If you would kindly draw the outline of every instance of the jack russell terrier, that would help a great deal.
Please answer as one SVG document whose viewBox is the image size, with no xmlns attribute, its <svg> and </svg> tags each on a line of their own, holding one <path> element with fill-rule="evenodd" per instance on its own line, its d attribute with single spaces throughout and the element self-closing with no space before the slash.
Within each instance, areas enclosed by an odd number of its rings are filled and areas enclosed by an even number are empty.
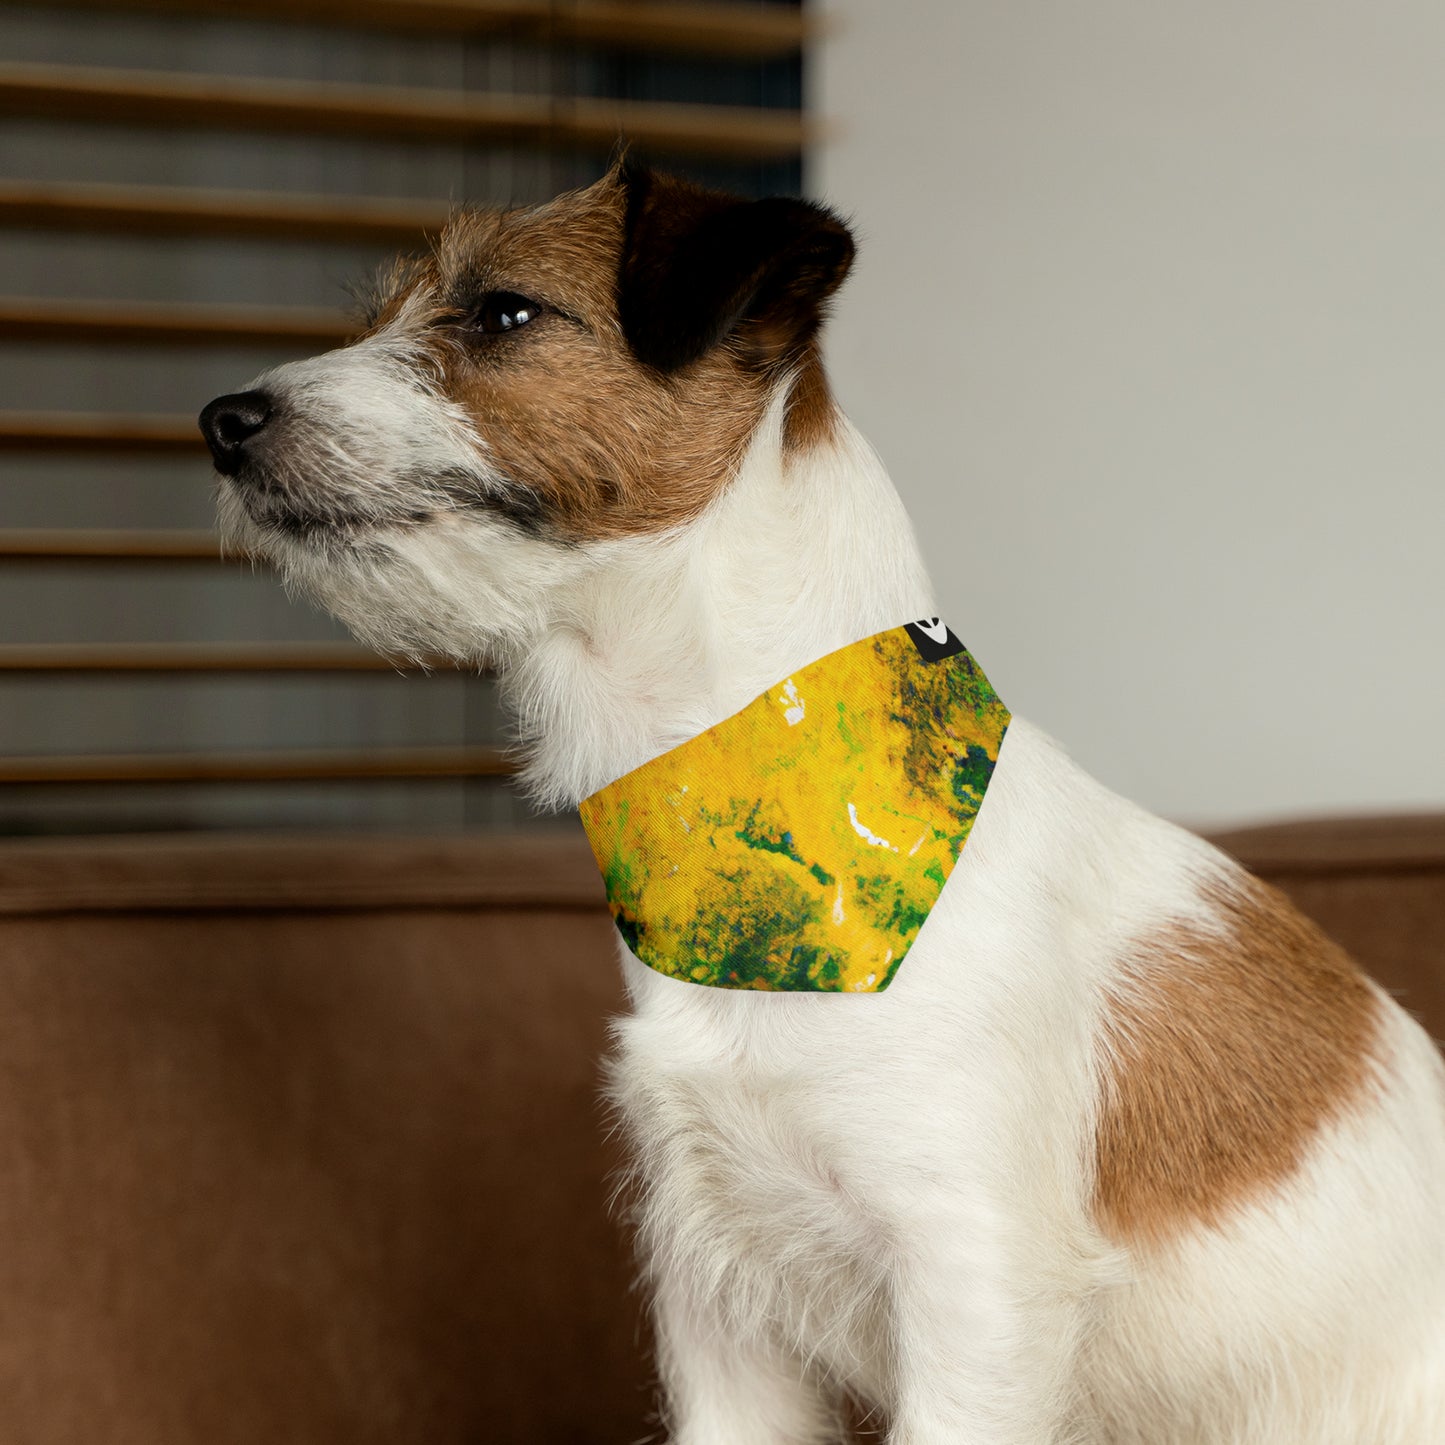
<svg viewBox="0 0 1445 1445">
<path fill-rule="evenodd" d="M 632 1013 L 617 1024 L 611 1090 L 635 1152 L 640 1244 L 654 1307 L 667 1425 L 674 1445 L 806 1445 L 839 1439 L 848 1399 L 875 1409 L 893 1445 L 1437 1445 L 1445 1440 L 1445 1067 L 1426 1033 L 1289 904 L 1203 841 L 1113 796 L 1000 701 L 937 610 L 912 529 L 878 457 L 834 406 L 819 358 L 818 329 L 855 249 L 837 215 L 797 199 L 740 200 L 623 161 L 596 185 L 531 209 L 458 213 L 432 254 L 391 271 L 359 341 L 274 371 L 204 409 L 225 531 L 387 653 L 493 665 L 520 726 L 527 784 L 546 805 L 582 807 L 618 922 Z"/>
</svg>

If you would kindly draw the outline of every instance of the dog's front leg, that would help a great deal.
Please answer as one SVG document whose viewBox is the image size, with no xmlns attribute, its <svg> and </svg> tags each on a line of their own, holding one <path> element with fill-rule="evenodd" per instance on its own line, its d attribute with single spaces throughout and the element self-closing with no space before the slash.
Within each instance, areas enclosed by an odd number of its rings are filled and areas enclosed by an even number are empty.
<svg viewBox="0 0 1445 1445">
<path fill-rule="evenodd" d="M 841 1438 L 839 1406 L 809 1374 L 803 1361 L 763 1338 L 745 1338 L 709 1303 L 691 1299 L 677 1281 L 661 1279 L 655 1293 L 654 1312 L 665 1417 L 669 1426 L 669 1445 L 835 1445 Z"/>
<path fill-rule="evenodd" d="M 910 1247 L 895 1269 L 893 1302 L 894 1382 L 889 1445 L 1087 1445 L 1095 1439 L 1079 1414 L 1074 1382 L 1082 1308 L 1076 1291 L 1030 1267 L 1022 1249 L 1007 1250 L 978 1218 L 935 1217 L 924 1225 L 914 1220 Z"/>
</svg>

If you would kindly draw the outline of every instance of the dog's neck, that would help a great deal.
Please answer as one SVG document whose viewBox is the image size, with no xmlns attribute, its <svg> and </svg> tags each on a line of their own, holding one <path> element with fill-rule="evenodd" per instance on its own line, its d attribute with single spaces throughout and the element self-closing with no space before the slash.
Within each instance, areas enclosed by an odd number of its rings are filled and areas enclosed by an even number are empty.
<svg viewBox="0 0 1445 1445">
<path fill-rule="evenodd" d="M 864 636 L 934 612 L 933 595 L 908 518 L 878 457 L 841 415 L 830 440 L 793 455 L 784 444 L 780 404 L 771 409 L 727 491 L 699 519 L 671 535 L 598 545 L 595 568 L 557 593 L 545 633 L 502 671 L 503 689 L 518 717 L 527 759 L 524 778 L 538 800 L 567 808 L 625 772 L 729 716 L 792 670 Z"/>
</svg>

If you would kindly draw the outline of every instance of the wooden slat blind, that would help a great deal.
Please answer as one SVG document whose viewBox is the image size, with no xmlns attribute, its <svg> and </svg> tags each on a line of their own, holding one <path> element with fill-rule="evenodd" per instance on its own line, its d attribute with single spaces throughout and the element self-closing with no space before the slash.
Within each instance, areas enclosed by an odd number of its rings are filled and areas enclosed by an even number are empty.
<svg viewBox="0 0 1445 1445">
<path fill-rule="evenodd" d="M 98 414 L 94 413 L 33 411 L 22 413 L 0 412 L 0 450 L 172 454 L 204 455 L 205 449 L 194 417 L 184 415 Z"/>
<path fill-rule="evenodd" d="M 0 340 L 43 341 L 76 341 L 86 344 L 117 343 L 247 345 L 321 351 L 337 346 L 357 331 L 357 325 L 344 314 L 330 309 L 302 307 L 206 306 L 172 303 L 133 303 L 0 297 Z"/>
<path fill-rule="evenodd" d="M 646 151 L 723 164 L 793 162 L 819 135 L 799 110 L 569 94 L 501 93 L 430 86 L 299 80 L 28 61 L 0 56 L 0 117 L 80 126 L 434 146 L 506 148 L 560 156 L 607 153 L 622 137 Z M 240 8 L 231 0 L 47 0 L 55 11 L 196 17 L 523 44 L 545 51 L 579 47 L 761 62 L 796 55 L 811 33 L 800 7 L 713 0 L 254 0 Z M 451 209 L 446 200 L 0 176 L 0 229 L 53 235 L 234 240 L 277 244 L 416 249 L 440 232 Z M 101 784 L 322 783 L 503 777 L 514 771 L 507 753 L 493 746 L 405 746 L 32 754 L 0 741 L 0 784 L 57 787 Z M 355 327 L 347 313 L 335 308 L 0 295 L 0 342 L 21 347 L 131 347 L 152 355 L 217 347 L 302 355 L 344 343 Z M 215 678 L 276 677 L 354 679 L 417 670 L 349 643 L 299 641 L 68 643 L 2 641 L 0 677 L 51 688 L 73 679 Z M 0 450 L 25 467 L 72 457 L 204 461 L 205 451 L 193 413 L 0 409 Z M 0 495 L 0 564 L 25 568 L 122 563 L 160 575 L 178 564 L 251 565 L 247 558 L 223 558 L 214 534 L 181 528 L 124 527 L 7 527 Z M 0 0 L 0 8 L 37 9 L 36 0 Z"/>
<path fill-rule="evenodd" d="M 354 645 L 317 643 L 245 643 L 0 644 L 0 674 L 225 673 L 376 673 L 414 670 L 407 663 L 394 661 Z"/>
<path fill-rule="evenodd" d="M 677 0 L 573 0 L 562 5 L 553 0 L 246 0 L 246 18 L 477 39 L 508 39 L 535 43 L 658 50 L 704 56 L 757 59 L 798 53 L 811 31 L 800 9 L 726 3 L 681 3 Z M 182 14 L 205 14 L 236 18 L 236 0 L 51 0 L 67 9 Z M 27 0 L 3 0 L 8 4 L 24 4 Z"/>
<path fill-rule="evenodd" d="M 0 783 L 25 784 L 144 783 L 315 782 L 378 779 L 456 779 L 510 776 L 516 768 L 502 750 L 488 747 L 434 747 L 375 750 L 279 750 L 248 752 L 170 753 L 0 756 Z"/>
<path fill-rule="evenodd" d="M 327 82 L 236 79 L 232 77 L 25 63 L 0 64 L 0 115 L 162 127 L 438 142 L 583 149 L 606 154 L 624 137 L 658 152 L 733 160 L 798 155 L 811 136 L 801 116 L 793 112 L 658 102 L 623 102 L 593 98 L 459 93 L 430 88 L 363 86 Z"/>
<path fill-rule="evenodd" d="M 49 528 L 45 529 L 0 529 L 0 561 L 131 561 L 144 563 L 190 561 L 213 563 L 223 560 L 217 536 L 209 531 L 171 529 L 166 530 Z"/>
<path fill-rule="evenodd" d="M 281 196 L 258 192 L 234 192 L 166 187 L 0 180 L 0 225 L 50 230 L 125 234 L 247 237 L 304 244 L 325 241 L 403 247 L 415 246 L 425 235 L 438 233 L 446 223 L 449 207 L 421 202 L 387 201 L 364 197 Z"/>
</svg>

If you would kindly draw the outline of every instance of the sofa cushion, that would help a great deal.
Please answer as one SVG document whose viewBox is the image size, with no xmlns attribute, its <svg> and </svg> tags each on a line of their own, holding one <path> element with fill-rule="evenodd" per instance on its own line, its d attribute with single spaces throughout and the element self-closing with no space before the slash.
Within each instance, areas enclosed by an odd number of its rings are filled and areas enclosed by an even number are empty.
<svg viewBox="0 0 1445 1445">
<path fill-rule="evenodd" d="M 250 1445 L 269 1440 L 319 1445 L 626 1444 L 655 1432 L 646 1339 L 623 1231 L 605 1203 L 618 1161 L 598 1100 L 608 1016 L 623 1007 L 613 932 L 591 855 L 576 829 L 537 836 L 400 839 L 213 836 L 22 841 L 0 844 L 0 1382 L 4 1437 L 37 1445 Z M 1441 1034 L 1445 1032 L 1445 818 L 1334 821 L 1234 832 L 1219 840 L 1292 895 Z"/>
</svg>

